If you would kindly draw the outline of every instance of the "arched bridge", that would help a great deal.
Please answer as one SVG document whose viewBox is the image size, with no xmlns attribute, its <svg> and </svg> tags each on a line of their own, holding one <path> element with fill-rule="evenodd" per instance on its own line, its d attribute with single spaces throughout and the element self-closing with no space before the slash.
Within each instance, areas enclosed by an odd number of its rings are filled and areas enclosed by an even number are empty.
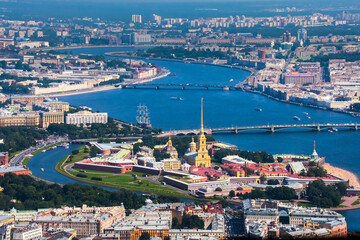
<svg viewBox="0 0 360 240">
<path fill-rule="evenodd" d="M 285 129 L 307 129 L 313 131 L 332 130 L 336 131 L 341 130 L 357 130 L 360 128 L 360 124 L 356 123 L 319 123 L 317 124 L 296 124 L 274 125 L 248 126 L 232 127 L 220 128 L 204 129 L 205 133 L 209 135 L 212 134 L 225 134 L 232 133 L 236 134 L 247 131 L 258 130 L 265 132 L 273 133 Z M 166 131 L 159 135 L 159 137 L 189 135 L 199 135 L 199 129 L 193 129 L 191 130 L 184 130 Z"/>
<path fill-rule="evenodd" d="M 220 85 L 204 84 L 170 84 L 166 84 L 146 83 L 137 83 L 139 84 L 133 83 L 135 84 L 122 84 L 116 85 L 125 89 L 127 88 L 134 89 L 163 89 L 170 90 L 168 89 L 181 90 L 192 90 L 196 89 L 205 90 L 222 90 L 226 91 L 231 90 L 243 90 L 243 88 L 239 83 L 235 86 Z"/>
</svg>

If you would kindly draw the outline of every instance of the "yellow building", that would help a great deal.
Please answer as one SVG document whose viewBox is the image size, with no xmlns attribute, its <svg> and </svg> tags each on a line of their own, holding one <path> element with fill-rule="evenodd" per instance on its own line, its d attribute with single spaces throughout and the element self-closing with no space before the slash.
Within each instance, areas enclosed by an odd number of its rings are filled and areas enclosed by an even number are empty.
<svg viewBox="0 0 360 240">
<path fill-rule="evenodd" d="M 0 117 L 0 127 L 17 126 L 38 126 L 40 122 L 40 118 L 38 114 L 31 115 L 25 114 L 20 114 L 22 115 L 17 115 Z"/>
<path fill-rule="evenodd" d="M 193 165 L 203 167 L 210 167 L 211 165 L 211 157 L 209 156 L 207 147 L 206 142 L 206 137 L 204 132 L 203 119 L 203 97 L 201 100 L 201 126 L 199 139 L 198 146 L 199 146 L 197 152 L 190 152 L 185 155 L 185 157 L 190 165 Z M 194 146 L 190 143 L 190 151 L 194 151 Z"/>
<path fill-rule="evenodd" d="M 54 123 L 59 124 L 64 123 L 64 112 L 41 112 L 40 115 L 40 127 L 43 128 L 47 128 L 50 124 Z"/>
<path fill-rule="evenodd" d="M 15 217 L 11 215 L 0 215 L 0 226 L 14 224 L 15 222 Z"/>
<path fill-rule="evenodd" d="M 181 166 L 181 161 L 177 159 L 167 159 L 160 161 L 163 162 L 164 165 L 163 166 L 164 170 L 179 170 Z"/>
<path fill-rule="evenodd" d="M 319 228 L 319 224 L 318 222 L 314 222 L 310 219 L 308 219 L 304 221 L 303 227 L 307 229 L 311 229 L 315 230 L 313 229 L 317 229 Z"/>
</svg>

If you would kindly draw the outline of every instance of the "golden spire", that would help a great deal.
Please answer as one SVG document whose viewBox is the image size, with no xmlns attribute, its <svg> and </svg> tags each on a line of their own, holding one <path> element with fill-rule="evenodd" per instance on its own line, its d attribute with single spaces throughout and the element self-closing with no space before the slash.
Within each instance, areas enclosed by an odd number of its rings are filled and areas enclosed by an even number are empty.
<svg viewBox="0 0 360 240">
<path fill-rule="evenodd" d="M 201 129 L 200 130 L 202 134 L 204 132 L 203 119 L 203 98 L 201 98 Z"/>
<path fill-rule="evenodd" d="M 172 142 L 171 137 L 169 137 L 168 146 L 168 147 L 172 147 Z"/>
</svg>

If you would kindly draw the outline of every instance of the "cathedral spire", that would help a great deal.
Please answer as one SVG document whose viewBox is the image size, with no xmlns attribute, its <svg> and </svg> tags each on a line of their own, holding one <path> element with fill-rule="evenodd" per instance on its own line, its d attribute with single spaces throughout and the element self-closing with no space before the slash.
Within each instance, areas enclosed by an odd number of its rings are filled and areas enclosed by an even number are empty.
<svg viewBox="0 0 360 240">
<path fill-rule="evenodd" d="M 312 158 L 317 159 L 319 157 L 316 151 L 316 143 L 314 139 L 314 150 L 311 156 Z"/>
<path fill-rule="evenodd" d="M 203 133 L 204 132 L 203 119 L 203 98 L 201 98 L 201 127 L 200 132 Z"/>
<path fill-rule="evenodd" d="M 172 141 L 170 136 L 168 142 L 168 147 L 172 147 Z"/>
</svg>

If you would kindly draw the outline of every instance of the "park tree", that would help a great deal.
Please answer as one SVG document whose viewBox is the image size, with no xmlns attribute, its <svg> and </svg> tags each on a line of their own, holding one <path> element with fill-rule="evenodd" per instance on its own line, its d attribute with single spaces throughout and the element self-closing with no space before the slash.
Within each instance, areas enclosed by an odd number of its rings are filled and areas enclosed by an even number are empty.
<svg viewBox="0 0 360 240">
<path fill-rule="evenodd" d="M 182 221 L 182 223 L 181 228 L 196 229 L 203 229 L 204 227 L 204 222 L 199 216 L 195 215 L 184 215 Z"/>
<path fill-rule="evenodd" d="M 139 240 L 150 240 L 151 238 L 150 234 L 147 232 L 143 232 L 140 237 Z"/>
<path fill-rule="evenodd" d="M 181 227 L 181 226 L 178 219 L 175 217 L 173 217 L 172 220 L 172 224 L 171 228 L 174 229 L 180 229 Z"/>
<path fill-rule="evenodd" d="M 277 179 L 273 180 L 275 179 L 271 179 L 267 181 L 267 185 L 276 185 L 280 184 L 278 180 Z"/>
<path fill-rule="evenodd" d="M 96 157 L 97 155 L 97 148 L 95 146 L 91 146 L 90 151 L 90 157 Z"/>
<path fill-rule="evenodd" d="M 260 178 L 261 185 L 262 183 L 263 185 L 266 181 L 266 176 L 265 175 L 261 175 Z"/>
</svg>

